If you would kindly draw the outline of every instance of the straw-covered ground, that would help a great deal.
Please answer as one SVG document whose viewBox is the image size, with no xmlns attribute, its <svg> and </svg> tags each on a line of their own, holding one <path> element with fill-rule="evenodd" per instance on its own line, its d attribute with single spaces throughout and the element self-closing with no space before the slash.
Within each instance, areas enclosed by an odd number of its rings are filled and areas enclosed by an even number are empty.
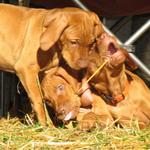
<svg viewBox="0 0 150 150">
<path fill-rule="evenodd" d="M 101 150 L 99 149 L 106 150 L 125 150 L 136 149 L 134 150 L 150 149 L 150 126 L 146 129 L 142 130 L 140 130 L 137 128 L 130 129 L 124 128 L 114 127 L 116 128 L 109 128 L 101 129 L 98 127 L 92 131 L 90 132 L 86 132 L 82 131 L 75 127 L 75 128 L 69 125 L 67 129 L 61 128 L 54 128 L 53 126 L 45 128 L 43 128 L 37 124 L 30 125 L 26 125 L 20 122 L 18 118 L 15 118 L 11 119 L 1 119 L 0 122 L 0 149 L 13 150 L 17 149 L 18 150 L 58 150 L 67 150 Z"/>
</svg>

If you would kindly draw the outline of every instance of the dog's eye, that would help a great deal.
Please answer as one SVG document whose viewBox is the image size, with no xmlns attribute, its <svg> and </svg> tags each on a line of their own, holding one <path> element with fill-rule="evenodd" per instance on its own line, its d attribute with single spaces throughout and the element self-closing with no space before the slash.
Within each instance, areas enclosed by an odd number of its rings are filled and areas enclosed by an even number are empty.
<svg viewBox="0 0 150 150">
<path fill-rule="evenodd" d="M 57 84 L 57 91 L 61 92 L 62 91 L 64 90 L 64 85 L 63 84 L 59 84 L 58 86 Z"/>
<path fill-rule="evenodd" d="M 70 40 L 71 45 L 75 46 L 79 44 L 79 40 Z"/>
</svg>

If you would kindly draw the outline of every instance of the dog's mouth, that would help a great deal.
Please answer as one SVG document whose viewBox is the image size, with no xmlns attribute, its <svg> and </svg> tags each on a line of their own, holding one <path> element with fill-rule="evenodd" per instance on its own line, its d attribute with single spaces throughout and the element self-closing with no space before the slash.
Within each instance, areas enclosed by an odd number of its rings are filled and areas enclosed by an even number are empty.
<svg viewBox="0 0 150 150">
<path fill-rule="evenodd" d="M 111 42 L 108 46 L 108 50 L 110 53 L 112 55 L 118 51 L 119 50 L 115 47 L 114 43 Z"/>
<path fill-rule="evenodd" d="M 63 124 L 67 125 L 68 123 L 76 118 L 77 115 L 73 110 L 67 113 L 68 114 L 56 115 L 58 119 L 62 121 L 63 123 Z"/>
<path fill-rule="evenodd" d="M 71 110 L 63 113 L 60 114 L 62 115 L 57 115 L 57 117 L 61 120 L 63 120 L 61 121 L 65 124 L 68 124 L 70 121 L 75 119 L 76 118 L 80 108 L 79 106 L 77 106 L 73 107 L 72 109 L 69 109 Z"/>
<path fill-rule="evenodd" d="M 110 61 L 108 63 L 111 68 L 113 67 L 117 67 L 118 66 L 124 62 L 124 56 L 122 52 L 121 54 L 121 52 L 117 46 L 116 47 L 115 43 L 111 42 L 108 44 L 107 50 L 105 54 L 107 54 L 103 57 L 105 58 Z"/>
<path fill-rule="evenodd" d="M 71 112 L 70 112 L 65 116 L 64 120 L 65 122 L 70 120 L 74 118 L 74 114 L 72 110 Z"/>
</svg>

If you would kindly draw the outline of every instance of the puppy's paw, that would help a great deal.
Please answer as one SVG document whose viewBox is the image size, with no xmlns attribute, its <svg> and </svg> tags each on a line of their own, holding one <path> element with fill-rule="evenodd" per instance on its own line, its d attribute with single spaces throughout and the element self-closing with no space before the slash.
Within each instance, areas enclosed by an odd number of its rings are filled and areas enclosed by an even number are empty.
<svg viewBox="0 0 150 150">
<path fill-rule="evenodd" d="M 90 112 L 86 113 L 83 117 L 82 120 L 79 121 L 78 128 L 81 130 L 85 131 L 89 131 L 93 130 L 96 126 L 97 120 L 97 115 L 96 114 L 92 112 Z"/>
</svg>

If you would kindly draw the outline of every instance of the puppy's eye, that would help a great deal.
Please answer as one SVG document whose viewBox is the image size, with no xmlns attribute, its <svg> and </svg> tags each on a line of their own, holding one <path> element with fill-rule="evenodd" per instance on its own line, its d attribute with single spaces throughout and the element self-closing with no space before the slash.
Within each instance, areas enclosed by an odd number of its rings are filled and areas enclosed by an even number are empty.
<svg viewBox="0 0 150 150">
<path fill-rule="evenodd" d="M 64 85 L 63 84 L 59 84 L 58 86 L 57 84 L 57 91 L 60 92 L 64 90 Z"/>
<path fill-rule="evenodd" d="M 75 46 L 79 44 L 79 41 L 77 40 L 70 40 L 71 45 Z"/>
</svg>

